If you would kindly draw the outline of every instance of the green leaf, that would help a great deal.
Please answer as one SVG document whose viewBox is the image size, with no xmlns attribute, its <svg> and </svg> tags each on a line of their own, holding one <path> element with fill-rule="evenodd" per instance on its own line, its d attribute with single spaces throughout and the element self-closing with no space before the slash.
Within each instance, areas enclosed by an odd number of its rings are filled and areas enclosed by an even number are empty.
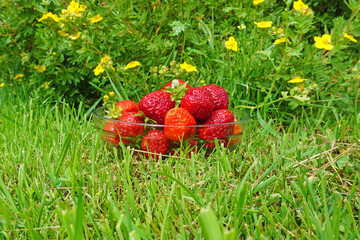
<svg viewBox="0 0 360 240">
<path fill-rule="evenodd" d="M 173 31 L 168 35 L 172 36 L 176 36 L 180 34 L 181 32 L 185 31 L 186 26 L 182 23 L 179 21 L 175 21 L 170 24 L 170 27 L 171 25 Z"/>
<path fill-rule="evenodd" d="M 349 159 L 348 156 L 341 156 L 343 157 L 339 157 L 339 158 L 336 162 L 337 165 L 340 169 L 345 167 L 345 166 Z"/>
<path fill-rule="evenodd" d="M 281 91 L 281 94 L 283 98 L 287 98 L 288 96 L 288 91 Z"/>
<path fill-rule="evenodd" d="M 294 97 L 294 98 L 302 102 L 305 102 L 310 100 L 310 97 L 309 97 L 305 95 L 296 95 L 292 97 Z"/>
</svg>

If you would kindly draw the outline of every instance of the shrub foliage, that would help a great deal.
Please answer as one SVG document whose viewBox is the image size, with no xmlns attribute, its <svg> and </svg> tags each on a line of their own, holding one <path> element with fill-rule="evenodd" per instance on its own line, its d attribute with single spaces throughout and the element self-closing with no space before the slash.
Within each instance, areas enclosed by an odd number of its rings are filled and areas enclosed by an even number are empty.
<svg viewBox="0 0 360 240">
<path fill-rule="evenodd" d="M 300 106 L 315 106 L 331 99 L 340 99 L 335 103 L 343 106 L 346 111 L 355 111 L 352 99 L 356 98 L 359 85 L 359 50 L 360 23 L 358 14 L 360 5 L 356 0 L 341 3 L 339 9 L 329 2 L 329 11 L 323 11 L 325 2 L 280 1 L 209 1 L 144 1 L 140 0 L 74 1 L 5 0 L 0 3 L 0 30 L 1 78 L 2 85 L 24 85 L 41 96 L 64 98 L 74 103 L 86 100 L 90 103 L 116 88 L 117 97 L 138 100 L 141 95 L 160 86 L 173 78 L 182 78 L 194 85 L 212 83 L 225 86 L 233 97 L 233 106 L 255 109 L 267 106 L 290 108 L 294 109 Z M 315 45 L 315 37 L 321 37 L 334 46 L 331 50 Z M 179 66 L 185 62 L 196 67 L 196 71 L 189 73 Z M 227 46 L 230 36 L 235 40 L 236 50 Z M 127 69 L 127 63 L 136 61 L 141 65 Z M 258 24 L 263 22 L 272 23 L 267 28 Z M 324 39 L 325 34 L 332 39 Z"/>
</svg>

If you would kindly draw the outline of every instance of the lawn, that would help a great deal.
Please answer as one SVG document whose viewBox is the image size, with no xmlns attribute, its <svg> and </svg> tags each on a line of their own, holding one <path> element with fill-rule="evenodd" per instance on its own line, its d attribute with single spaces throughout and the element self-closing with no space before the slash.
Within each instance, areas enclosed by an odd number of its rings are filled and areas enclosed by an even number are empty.
<svg viewBox="0 0 360 240">
<path fill-rule="evenodd" d="M 358 212 L 360 204 L 359 178 L 360 156 L 359 135 L 349 130 L 352 118 L 344 118 L 334 124 L 324 119 L 332 110 L 325 107 L 316 115 L 304 115 L 285 126 L 277 119 L 269 119 L 254 113 L 249 126 L 236 150 L 229 152 L 221 147 L 207 156 L 202 151 L 190 158 L 186 156 L 166 157 L 158 161 L 139 159 L 133 151 L 126 149 L 106 148 L 95 130 L 91 115 L 82 107 L 74 108 L 65 103 L 44 103 L 36 99 L 22 99 L 13 96 L 1 100 L 1 177 L 0 181 L 1 197 L 1 233 L 3 238 L 18 238 L 79 239 L 81 235 L 87 239 L 166 239 L 170 238 L 203 239 L 208 230 L 213 240 L 217 230 L 226 239 L 249 238 L 285 238 L 360 239 Z"/>
<path fill-rule="evenodd" d="M 360 99 L 359 70 L 360 4 L 354 0 L 346 2 L 332 1 L 228 1 L 115 1 L 35 1 L 16 0 L 0 2 L 0 239 L 224 239 L 360 239 Z M 143 96 L 162 87 L 175 78 L 187 81 L 192 87 L 216 84 L 228 91 L 231 109 L 240 109 L 250 114 L 250 121 L 235 149 L 231 150 L 220 144 L 211 151 L 201 150 L 190 155 L 184 152 L 158 159 L 146 158 L 140 151 L 120 143 L 116 148 L 107 144 L 95 127 L 93 109 L 102 106 L 110 107 L 118 101 L 130 99 L 138 103 Z"/>
</svg>

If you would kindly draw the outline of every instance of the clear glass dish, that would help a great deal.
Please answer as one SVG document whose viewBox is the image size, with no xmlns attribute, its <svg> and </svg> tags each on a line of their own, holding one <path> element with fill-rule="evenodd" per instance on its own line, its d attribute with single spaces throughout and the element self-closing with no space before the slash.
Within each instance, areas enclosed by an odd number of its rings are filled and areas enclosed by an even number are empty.
<svg viewBox="0 0 360 240">
<path fill-rule="evenodd" d="M 173 154 L 182 151 L 192 152 L 197 151 L 202 148 L 206 148 L 208 150 L 213 150 L 217 144 L 223 145 L 230 150 L 234 149 L 240 141 L 242 135 L 246 129 L 250 118 L 249 114 L 238 109 L 229 109 L 233 114 L 236 121 L 229 123 L 208 125 L 176 126 L 153 124 L 139 123 L 135 123 L 120 121 L 106 117 L 106 107 L 100 107 L 93 111 L 95 126 L 99 133 L 102 134 L 102 139 L 113 147 L 119 147 L 120 140 L 125 145 L 141 151 L 147 149 L 141 149 L 141 144 L 144 137 L 150 130 L 157 130 L 163 132 L 170 130 L 183 131 L 187 137 L 184 140 L 168 139 L 169 148 L 166 154 Z M 219 138 L 207 137 L 217 135 L 221 135 Z"/>
</svg>

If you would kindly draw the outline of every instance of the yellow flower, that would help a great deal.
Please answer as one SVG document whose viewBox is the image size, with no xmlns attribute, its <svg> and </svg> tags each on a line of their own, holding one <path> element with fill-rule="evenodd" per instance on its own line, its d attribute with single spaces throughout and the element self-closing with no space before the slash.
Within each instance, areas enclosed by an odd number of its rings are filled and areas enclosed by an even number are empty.
<svg viewBox="0 0 360 240">
<path fill-rule="evenodd" d="M 57 15 L 50 12 L 48 13 L 43 13 L 43 15 L 38 21 L 40 22 L 48 18 L 52 18 L 54 21 L 59 22 L 60 22 L 60 20 L 58 16 Z"/>
<path fill-rule="evenodd" d="M 55 14 L 50 13 L 48 14 L 50 18 L 51 18 L 56 22 L 60 22 L 60 21 L 59 17 Z"/>
<path fill-rule="evenodd" d="M 275 27 L 272 27 L 273 34 L 279 34 L 279 36 L 282 32 L 283 34 L 283 29 L 282 28 L 278 28 L 277 31 Z"/>
<path fill-rule="evenodd" d="M 116 94 L 112 91 L 108 93 L 110 94 L 109 95 L 112 97 Z"/>
<path fill-rule="evenodd" d="M 42 86 L 46 89 L 48 89 L 50 84 L 50 83 L 51 82 L 48 81 L 44 82 Z"/>
<path fill-rule="evenodd" d="M 343 35 L 344 37 L 350 40 L 351 40 L 351 41 L 356 43 L 357 41 L 354 37 L 353 35 L 348 34 L 344 32 Z"/>
<path fill-rule="evenodd" d="M 45 71 L 46 70 L 46 66 L 42 65 L 35 65 L 34 67 L 37 71 L 41 73 Z"/>
<path fill-rule="evenodd" d="M 79 3 L 74 1 L 71 1 L 70 4 L 67 9 L 70 14 L 75 14 L 73 15 L 79 16 L 80 13 L 79 8 Z"/>
<path fill-rule="evenodd" d="M 299 76 L 295 77 L 295 78 L 288 81 L 288 83 L 301 83 L 305 81 L 306 80 L 308 79 L 303 79 Z"/>
<path fill-rule="evenodd" d="M 282 38 L 275 40 L 273 44 L 275 45 L 286 42 L 286 41 L 291 44 L 291 43 L 286 37 L 282 37 Z"/>
<path fill-rule="evenodd" d="M 43 15 L 38 21 L 40 22 L 48 18 L 48 14 L 47 13 L 43 13 Z"/>
<path fill-rule="evenodd" d="M 141 65 L 140 62 L 136 61 L 132 61 L 128 63 L 125 67 L 125 69 L 135 68 L 136 66 L 140 66 Z"/>
<path fill-rule="evenodd" d="M 5 83 L 3 81 L 1 84 L 0 82 L 0 87 L 4 87 Z"/>
<path fill-rule="evenodd" d="M 79 38 L 79 37 L 81 33 L 80 32 L 76 32 L 78 33 L 68 36 L 70 39 L 75 40 L 78 38 Z"/>
<path fill-rule="evenodd" d="M 80 5 L 79 9 L 80 11 L 84 11 L 87 7 L 86 5 Z"/>
<path fill-rule="evenodd" d="M 329 34 L 325 34 L 321 37 L 314 37 L 315 43 L 315 47 L 321 49 L 331 50 L 335 47 L 332 45 L 331 44 L 331 36 Z"/>
<path fill-rule="evenodd" d="M 272 21 L 263 21 L 259 22 L 254 22 L 254 24 L 256 24 L 258 28 L 268 28 L 272 26 Z"/>
<path fill-rule="evenodd" d="M 20 79 L 25 75 L 23 74 L 16 74 L 15 78 L 13 79 L 17 80 L 15 79 Z"/>
<path fill-rule="evenodd" d="M 95 75 L 99 75 L 101 73 L 105 71 L 105 70 L 102 65 L 98 64 L 100 65 L 96 65 L 98 66 L 93 70 Z"/>
<path fill-rule="evenodd" d="M 62 36 L 67 36 L 69 34 L 65 32 L 59 30 L 58 33 Z"/>
<path fill-rule="evenodd" d="M 101 58 L 100 62 L 103 64 L 106 64 L 110 62 L 111 61 L 111 57 L 107 55 L 105 55 L 105 56 Z"/>
<path fill-rule="evenodd" d="M 265 1 L 263 0 L 253 0 L 253 4 L 257 5 Z"/>
<path fill-rule="evenodd" d="M 234 37 L 230 37 L 228 41 L 225 41 L 225 47 L 230 50 L 237 51 L 238 51 L 237 42 Z"/>
<path fill-rule="evenodd" d="M 112 61 L 110 56 L 109 55 L 105 55 L 101 58 L 100 62 L 94 70 L 93 70 L 95 75 L 99 75 L 101 73 L 105 71 L 105 69 L 109 68 L 109 67 L 113 69 L 114 71 L 114 69 L 111 64 L 112 64 Z"/>
<path fill-rule="evenodd" d="M 71 3 L 70 4 L 67 9 L 62 9 L 62 14 L 65 15 L 74 15 L 78 17 L 81 16 L 81 12 L 85 10 L 88 7 L 85 5 L 79 5 L 79 3 L 74 1 L 69 2 Z"/>
<path fill-rule="evenodd" d="M 293 5 L 294 10 L 300 12 L 304 14 L 309 7 L 309 6 L 303 3 L 302 0 L 297 0 L 299 1 L 295 1 Z"/>
<path fill-rule="evenodd" d="M 96 16 L 90 19 L 91 21 L 91 23 L 95 23 L 100 21 L 104 18 L 99 14 L 96 15 Z"/>
<path fill-rule="evenodd" d="M 246 25 L 242 24 L 239 26 L 237 26 L 237 28 L 242 30 L 246 28 Z"/>
<path fill-rule="evenodd" d="M 108 103 L 108 101 L 107 101 L 110 97 L 108 95 L 104 95 L 103 98 L 104 103 Z"/>
<path fill-rule="evenodd" d="M 188 72 L 197 72 L 197 68 L 196 67 L 186 63 L 185 61 L 183 64 L 180 64 L 180 68 L 186 70 Z"/>
</svg>

